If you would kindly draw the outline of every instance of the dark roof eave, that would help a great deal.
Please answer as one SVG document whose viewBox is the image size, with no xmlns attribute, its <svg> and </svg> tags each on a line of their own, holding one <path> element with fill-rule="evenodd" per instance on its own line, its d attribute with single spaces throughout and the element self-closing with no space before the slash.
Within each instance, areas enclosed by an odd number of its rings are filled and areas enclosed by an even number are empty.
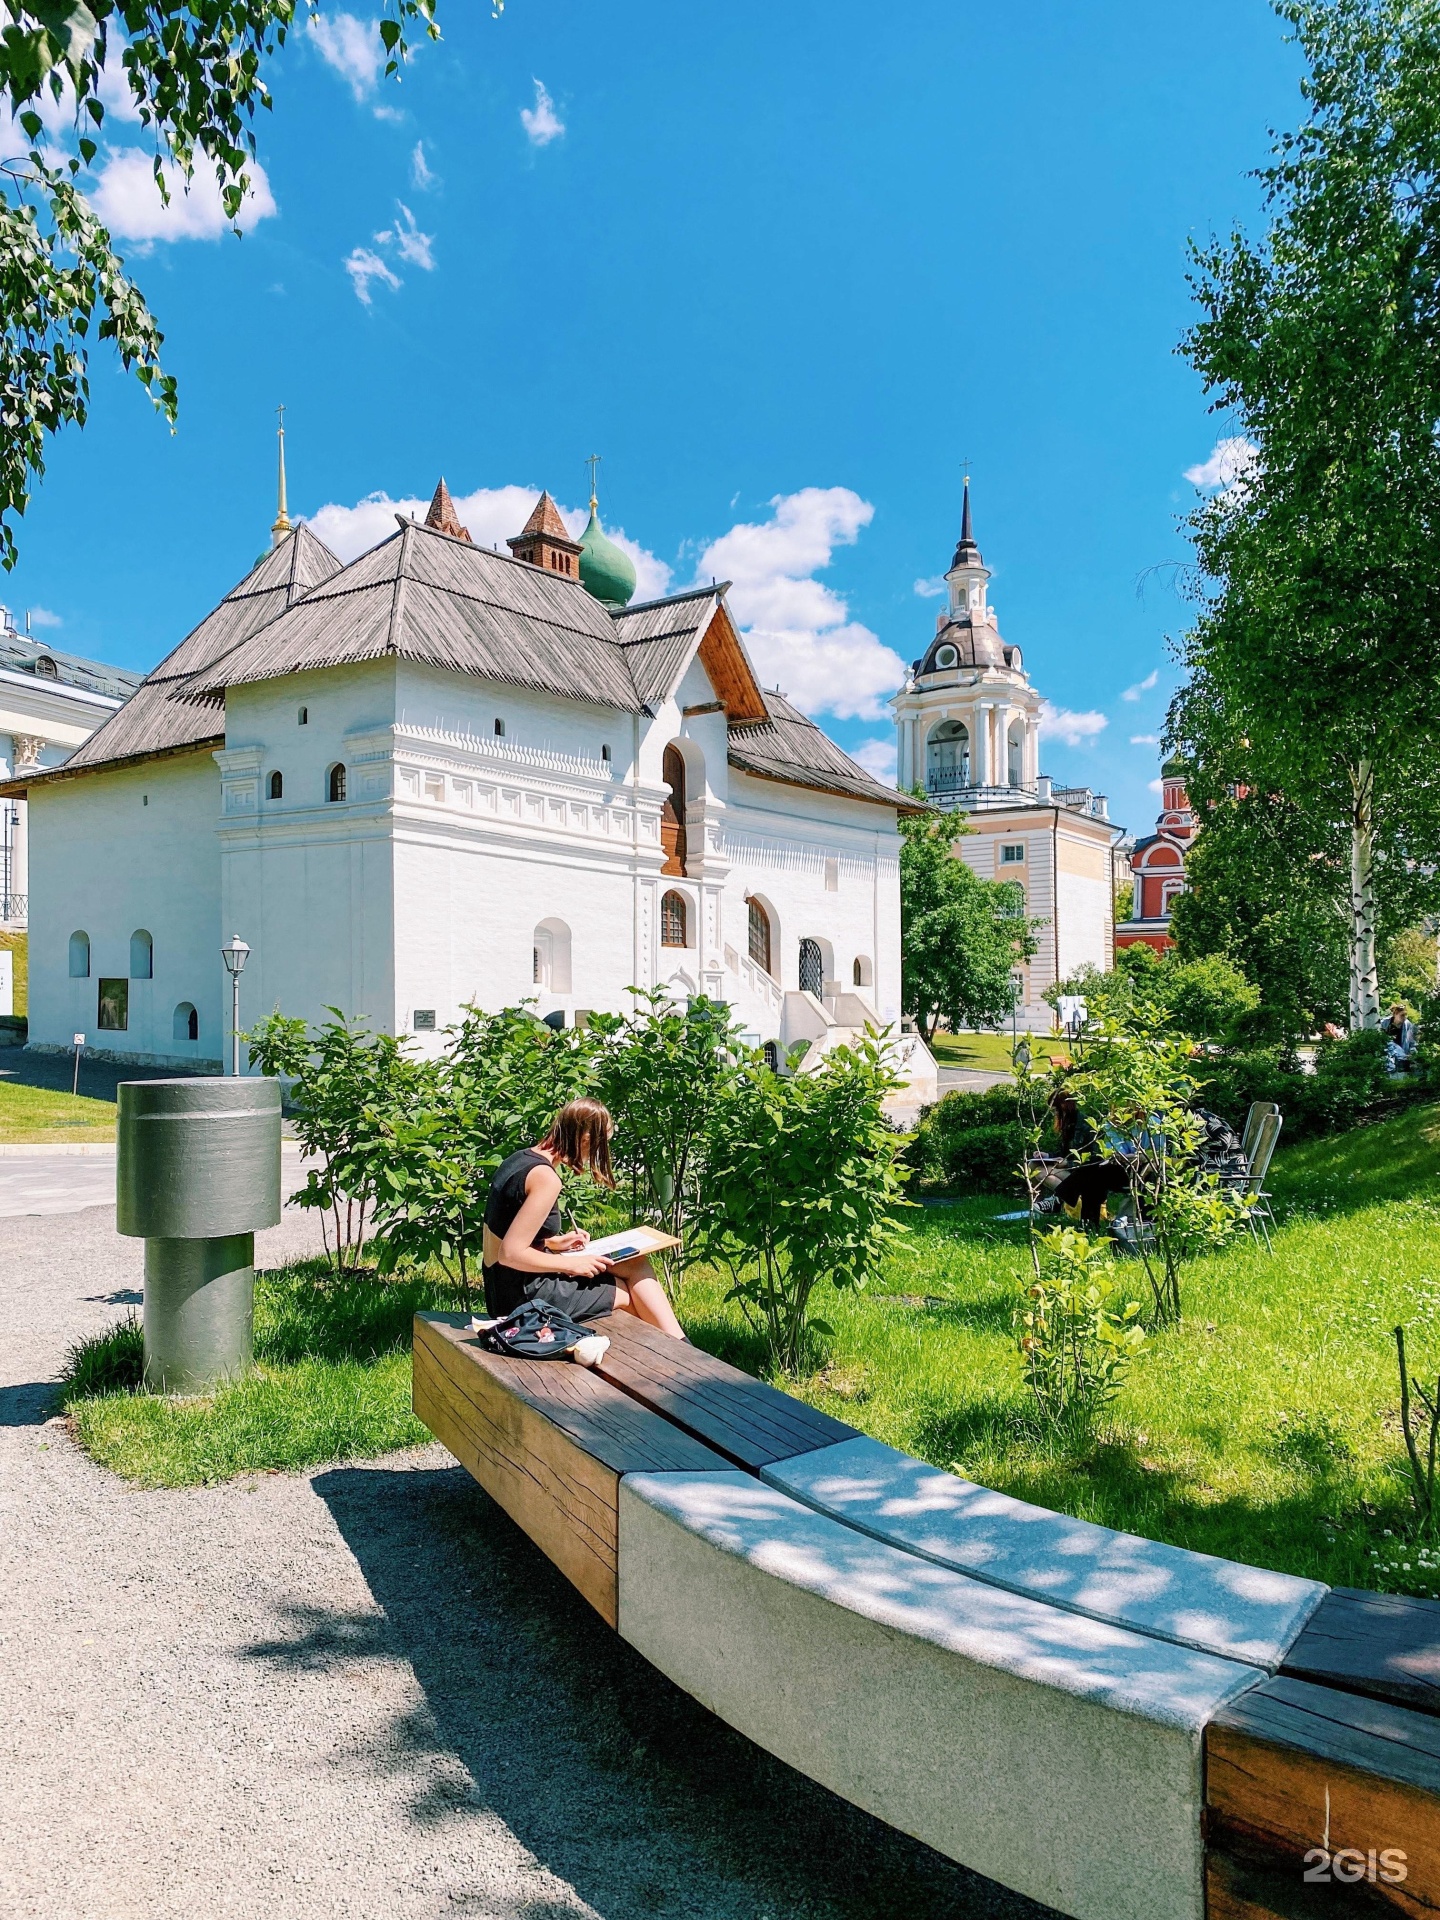
<svg viewBox="0 0 1440 1920">
<path fill-rule="evenodd" d="M 20 780 L 13 780 L 0 784 L 0 798 L 26 798 L 29 788 L 82 778 L 89 775 L 120 770 L 151 762 L 192 754 L 209 753 L 225 746 L 224 732 L 203 739 L 144 751 L 72 767 L 68 763 Z"/>
</svg>

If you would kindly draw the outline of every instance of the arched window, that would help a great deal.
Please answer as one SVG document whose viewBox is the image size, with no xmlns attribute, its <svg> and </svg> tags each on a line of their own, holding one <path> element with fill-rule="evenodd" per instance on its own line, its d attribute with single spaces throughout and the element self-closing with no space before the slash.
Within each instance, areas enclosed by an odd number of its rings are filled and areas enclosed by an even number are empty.
<svg viewBox="0 0 1440 1920">
<path fill-rule="evenodd" d="M 869 988 L 873 984 L 872 967 L 871 962 L 868 956 L 861 955 L 855 957 L 853 965 L 853 984 L 857 987 Z"/>
<path fill-rule="evenodd" d="M 153 977 L 153 941 L 148 931 L 141 929 L 132 933 L 130 941 L 130 954 L 129 977 L 133 979 L 149 979 Z"/>
<path fill-rule="evenodd" d="M 679 891 L 669 890 L 661 898 L 661 943 L 663 947 L 684 948 L 689 945 L 687 934 L 687 901 Z"/>
<path fill-rule="evenodd" d="M 175 1007 L 173 1018 L 173 1039 L 178 1042 L 198 1042 L 199 1032 L 198 1012 L 194 1005 L 185 1000 Z"/>
<path fill-rule="evenodd" d="M 801 992 L 809 992 L 817 996 L 824 995 L 824 961 L 822 951 L 817 941 L 806 938 L 801 940 L 799 951 L 799 984 Z"/>
<path fill-rule="evenodd" d="M 328 778 L 328 799 L 332 802 L 343 802 L 346 798 L 346 767 L 338 762 L 330 770 Z"/>
<path fill-rule="evenodd" d="M 769 916 L 763 905 L 752 897 L 747 901 L 748 919 L 748 949 L 751 960 L 767 972 L 771 972 L 771 929 Z"/>
<path fill-rule="evenodd" d="M 571 933 L 567 923 L 556 917 L 549 917 L 536 925 L 532 941 L 533 965 L 533 983 L 553 993 L 568 994 L 571 989 Z"/>
<path fill-rule="evenodd" d="M 687 853 L 685 763 L 679 749 L 672 745 L 666 747 L 663 762 L 663 778 L 668 791 L 662 815 L 661 838 L 665 858 L 662 873 L 683 876 L 687 874 Z"/>
<path fill-rule="evenodd" d="M 762 1052 L 766 1065 L 773 1071 L 779 1071 L 779 1050 L 775 1041 L 768 1041 L 763 1044 Z"/>
<path fill-rule="evenodd" d="M 928 736 L 926 747 L 927 788 L 933 792 L 951 791 L 970 785 L 970 743 L 968 730 L 962 721 L 948 720 L 937 725 Z"/>
<path fill-rule="evenodd" d="M 36 659 L 35 670 L 37 675 L 49 679 L 58 679 L 58 667 L 54 659 L 47 656 L 41 656 Z"/>
<path fill-rule="evenodd" d="M 83 931 L 72 932 L 69 941 L 69 977 L 74 978 L 89 978 L 91 967 L 90 942 L 87 933 Z"/>
<path fill-rule="evenodd" d="M 297 724 L 303 726 L 308 724 L 308 707 L 303 705 L 299 707 L 297 717 Z"/>
<path fill-rule="evenodd" d="M 281 771 L 275 770 L 269 775 L 269 799 L 278 800 L 283 797 L 283 776 Z"/>
</svg>

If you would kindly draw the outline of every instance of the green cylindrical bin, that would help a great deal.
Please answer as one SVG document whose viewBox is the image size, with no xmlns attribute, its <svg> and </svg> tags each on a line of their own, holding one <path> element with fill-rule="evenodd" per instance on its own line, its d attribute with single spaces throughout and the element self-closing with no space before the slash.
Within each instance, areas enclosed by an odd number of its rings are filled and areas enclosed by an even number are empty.
<svg viewBox="0 0 1440 1920">
<path fill-rule="evenodd" d="M 252 1361 L 254 1235 L 248 1233 L 208 1239 L 148 1239 L 145 1248 L 144 1315 L 144 1382 L 149 1391 L 193 1395 L 249 1371 Z"/>
<path fill-rule="evenodd" d="M 117 1230 L 124 1236 L 169 1239 L 216 1238 L 275 1225 L 281 1217 L 280 1170 L 281 1110 L 279 1081 L 273 1078 L 215 1077 L 121 1083 L 118 1092 Z"/>
<path fill-rule="evenodd" d="M 274 1078 L 179 1079 L 121 1083 L 118 1096 L 117 1229 L 122 1234 L 147 1240 L 144 1319 L 145 1385 L 162 1392 L 198 1392 L 246 1371 L 251 1363 L 254 1231 L 280 1220 L 280 1087 Z"/>
</svg>

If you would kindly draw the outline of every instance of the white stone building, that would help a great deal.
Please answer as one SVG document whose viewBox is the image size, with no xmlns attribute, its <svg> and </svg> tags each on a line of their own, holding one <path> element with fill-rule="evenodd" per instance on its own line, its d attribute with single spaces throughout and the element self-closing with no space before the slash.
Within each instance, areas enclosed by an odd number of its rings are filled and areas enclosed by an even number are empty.
<svg viewBox="0 0 1440 1920">
<path fill-rule="evenodd" d="M 546 495 L 508 556 L 471 545 L 441 484 L 425 526 L 406 521 L 382 544 L 345 567 L 304 527 L 280 526 L 275 547 L 148 679 L 133 700 L 63 765 L 5 788 L 29 797 L 32 848 L 30 1043 L 63 1048 L 77 1030 L 115 1058 L 213 1069 L 225 1056 L 230 1003 L 219 947 L 234 932 L 253 949 L 242 979 L 242 1025 L 277 1007 L 316 1022 L 331 1004 L 433 1048 L 467 1002 L 491 1008 L 532 996 L 556 1020 L 626 1009 L 632 983 L 724 998 L 758 1043 L 812 1041 L 811 1058 L 866 1021 L 900 1022 L 900 958 L 897 813 L 905 806 L 780 696 L 759 688 L 719 587 L 629 607 L 634 571 L 593 520 L 582 543 L 571 542 Z M 933 1097 L 933 1063 L 907 1036 L 923 1095 Z"/>
<path fill-rule="evenodd" d="M 62 762 L 129 699 L 140 683 L 141 676 L 63 652 L 35 640 L 28 630 L 20 632 L 9 609 L 0 605 L 0 779 L 23 778 Z M 26 925 L 28 886 L 28 822 L 25 801 L 12 797 L 0 804 L 0 926 L 15 930 Z"/>
<path fill-rule="evenodd" d="M 1048 987 L 1088 963 L 1105 970 L 1114 962 L 1114 851 L 1124 835 L 1109 819 L 1106 798 L 1089 790 L 1057 787 L 1039 768 L 1041 697 L 1029 681 L 1019 647 L 1004 642 L 987 595 L 990 576 L 973 537 L 967 479 L 959 540 L 946 579 L 948 599 L 926 652 L 914 663 L 894 703 L 898 738 L 898 787 L 922 786 L 933 804 L 963 814 L 967 832 L 956 841 L 955 852 L 984 878 L 1014 882 L 1022 889 L 1026 913 L 1036 921 L 1037 952 L 1019 971 L 1019 1018 L 1027 1027 L 1048 1028 L 1053 1015 L 1041 997 Z"/>
</svg>

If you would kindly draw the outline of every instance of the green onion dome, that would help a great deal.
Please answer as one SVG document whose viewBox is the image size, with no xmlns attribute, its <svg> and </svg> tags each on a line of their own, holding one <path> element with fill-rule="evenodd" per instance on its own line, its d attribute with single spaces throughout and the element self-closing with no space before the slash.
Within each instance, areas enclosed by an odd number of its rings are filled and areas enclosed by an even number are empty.
<svg viewBox="0 0 1440 1920">
<path fill-rule="evenodd" d="M 582 585 L 592 596 L 605 605 L 622 607 L 628 604 L 637 587 L 636 569 L 628 556 L 604 534 L 599 518 L 597 502 L 592 497 L 590 519 L 582 535 L 579 571 Z"/>
</svg>

